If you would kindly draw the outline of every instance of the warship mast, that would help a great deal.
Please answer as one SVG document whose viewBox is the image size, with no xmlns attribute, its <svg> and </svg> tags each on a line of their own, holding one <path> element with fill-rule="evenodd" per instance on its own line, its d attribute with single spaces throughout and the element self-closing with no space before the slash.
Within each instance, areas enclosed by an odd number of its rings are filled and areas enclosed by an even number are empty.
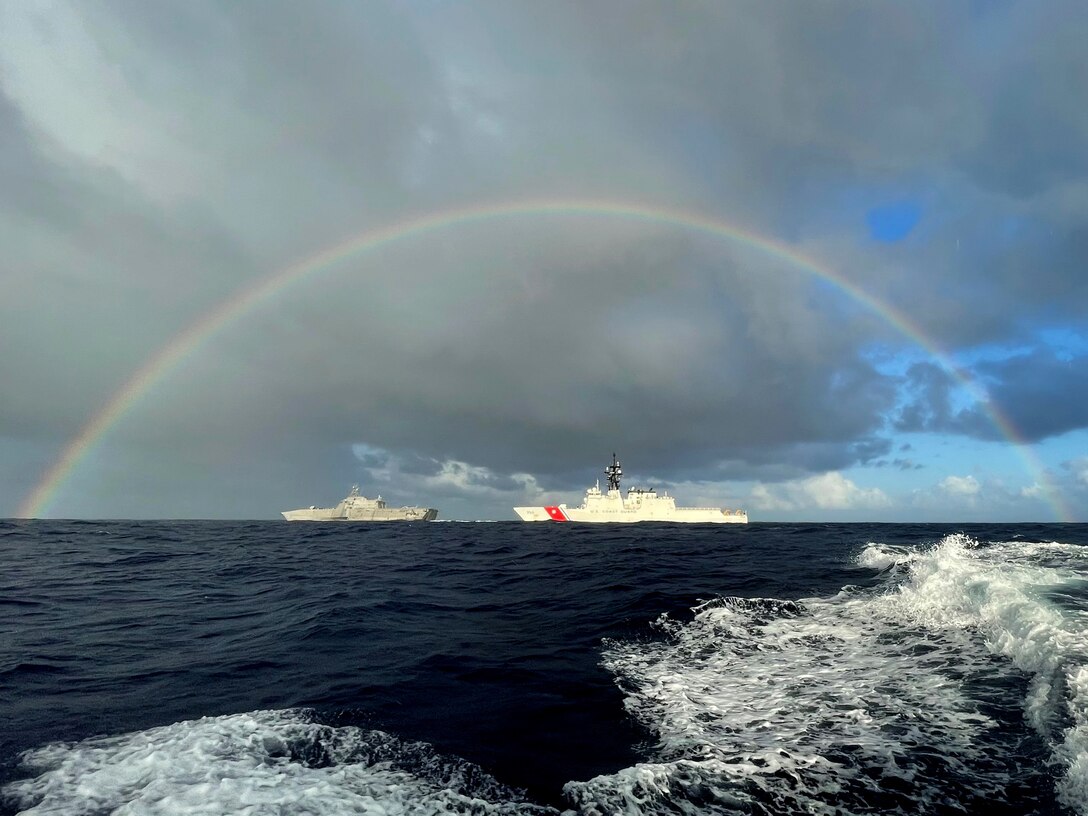
<svg viewBox="0 0 1088 816">
<path fill-rule="evenodd" d="M 622 469 L 620 463 L 617 459 L 614 452 L 612 464 L 605 468 L 605 473 L 608 480 L 608 490 L 620 490 L 620 481 L 622 474 Z"/>
</svg>

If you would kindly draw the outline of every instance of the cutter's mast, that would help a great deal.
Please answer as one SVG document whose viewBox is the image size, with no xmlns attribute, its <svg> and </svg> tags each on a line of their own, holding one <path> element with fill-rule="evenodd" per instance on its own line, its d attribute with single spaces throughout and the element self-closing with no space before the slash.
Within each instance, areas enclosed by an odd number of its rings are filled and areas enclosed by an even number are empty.
<svg viewBox="0 0 1088 816">
<path fill-rule="evenodd" d="M 608 478 L 608 490 L 620 490 L 620 484 L 622 473 L 621 463 L 617 460 L 615 452 L 613 456 L 612 464 L 605 468 L 605 473 Z"/>
</svg>

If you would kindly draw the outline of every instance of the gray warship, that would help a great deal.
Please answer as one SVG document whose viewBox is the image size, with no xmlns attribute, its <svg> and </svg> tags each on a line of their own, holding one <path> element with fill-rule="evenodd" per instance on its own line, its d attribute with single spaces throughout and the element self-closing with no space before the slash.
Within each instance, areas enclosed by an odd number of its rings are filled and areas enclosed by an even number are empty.
<svg viewBox="0 0 1088 816">
<path fill-rule="evenodd" d="M 438 510 L 433 508 L 409 507 L 390 508 L 380 495 L 375 500 L 360 495 L 358 485 L 353 485 L 350 493 L 333 508 L 319 508 L 314 506 L 296 510 L 283 511 L 282 515 L 288 521 L 378 522 L 393 521 L 431 521 L 437 517 Z"/>
</svg>

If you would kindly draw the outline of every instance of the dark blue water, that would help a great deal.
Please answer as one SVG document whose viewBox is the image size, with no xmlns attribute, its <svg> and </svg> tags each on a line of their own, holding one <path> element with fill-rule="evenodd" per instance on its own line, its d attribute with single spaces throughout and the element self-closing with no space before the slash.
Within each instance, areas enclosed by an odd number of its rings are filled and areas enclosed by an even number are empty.
<svg viewBox="0 0 1088 816">
<path fill-rule="evenodd" d="M 397 791 L 436 790 L 441 806 L 425 812 L 469 812 L 455 796 L 482 796 L 499 809 L 565 808 L 606 813 L 625 801 L 633 812 L 767 812 L 870 812 L 898 807 L 926 812 L 1061 813 L 1083 811 L 1075 772 L 1083 699 L 1076 684 L 1084 627 L 1076 615 L 1088 602 L 1079 555 L 1088 535 L 1083 525 L 872 525 L 586 526 L 507 523 L 380 525 L 190 522 L 41 522 L 0 522 L 0 785 L 8 785 L 2 812 L 16 812 L 46 801 L 58 812 L 107 813 L 128 802 L 140 813 L 157 785 L 183 813 L 190 777 L 170 775 L 196 755 L 155 729 L 169 725 L 182 743 L 197 733 L 185 722 L 207 717 L 219 743 L 241 740 L 239 715 L 271 710 L 303 724 L 259 721 L 288 744 L 249 764 L 278 767 L 281 782 L 311 772 L 374 767 L 376 731 L 397 742 L 382 755 L 412 779 Z M 303 810 L 309 783 L 282 783 L 268 812 Z M 113 791 L 95 764 L 152 768 L 129 787 Z M 1077 648 L 1031 640 L 1037 617 Z M 751 605 L 729 600 L 693 613 L 702 600 L 771 599 Z M 664 781 L 648 783 L 633 770 L 652 766 Z M 348 735 L 356 741 L 347 755 L 328 752 Z M 132 739 L 151 744 L 151 755 L 131 756 Z M 884 608 L 908 587 L 910 607 Z M 365 782 L 333 776 L 349 795 Z M 929 699 L 950 707 L 928 722 Z M 374 796 L 394 813 L 404 798 Z M 585 783 L 600 775 L 605 781 L 562 792 L 566 782 Z M 23 753 L 64 742 L 46 757 Z"/>
</svg>

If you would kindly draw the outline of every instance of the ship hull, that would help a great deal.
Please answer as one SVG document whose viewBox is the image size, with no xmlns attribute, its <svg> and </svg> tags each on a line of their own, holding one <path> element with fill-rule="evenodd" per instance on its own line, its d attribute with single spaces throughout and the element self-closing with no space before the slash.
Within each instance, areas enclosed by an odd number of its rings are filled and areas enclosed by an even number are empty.
<svg viewBox="0 0 1088 816">
<path fill-rule="evenodd" d="M 620 491 L 622 471 L 621 466 L 614 453 L 612 464 L 604 470 L 609 482 L 607 492 L 601 491 L 599 482 L 587 490 L 582 506 L 569 508 L 566 504 L 532 507 L 514 507 L 515 512 L 521 520 L 531 522 L 624 523 L 655 522 L 709 524 L 745 524 L 749 521 L 744 511 L 711 507 L 677 507 L 675 498 L 666 491 L 660 496 L 654 488 L 645 489 L 638 487 L 629 488 L 625 498 Z"/>
<path fill-rule="evenodd" d="M 741 511 L 734 511 L 711 508 L 678 508 L 662 511 L 655 508 L 615 509 L 602 510 L 579 508 L 570 508 L 565 505 L 534 507 L 514 507 L 515 512 L 521 520 L 531 522 L 625 523 L 651 522 L 717 524 L 727 524 L 748 523 L 747 515 Z"/>
<path fill-rule="evenodd" d="M 439 512 L 433 508 L 388 508 L 360 510 L 353 510 L 346 515 L 339 512 L 337 508 L 307 508 L 302 510 L 285 511 L 280 514 L 288 521 L 339 522 L 386 522 L 409 521 L 433 521 Z"/>
<path fill-rule="evenodd" d="M 438 513 L 437 509 L 414 506 L 390 507 L 379 495 L 375 500 L 360 495 L 358 485 L 353 485 L 349 495 L 332 508 L 320 508 L 315 506 L 289 511 L 282 511 L 281 515 L 288 521 L 351 522 L 424 521 L 434 520 Z"/>
</svg>

